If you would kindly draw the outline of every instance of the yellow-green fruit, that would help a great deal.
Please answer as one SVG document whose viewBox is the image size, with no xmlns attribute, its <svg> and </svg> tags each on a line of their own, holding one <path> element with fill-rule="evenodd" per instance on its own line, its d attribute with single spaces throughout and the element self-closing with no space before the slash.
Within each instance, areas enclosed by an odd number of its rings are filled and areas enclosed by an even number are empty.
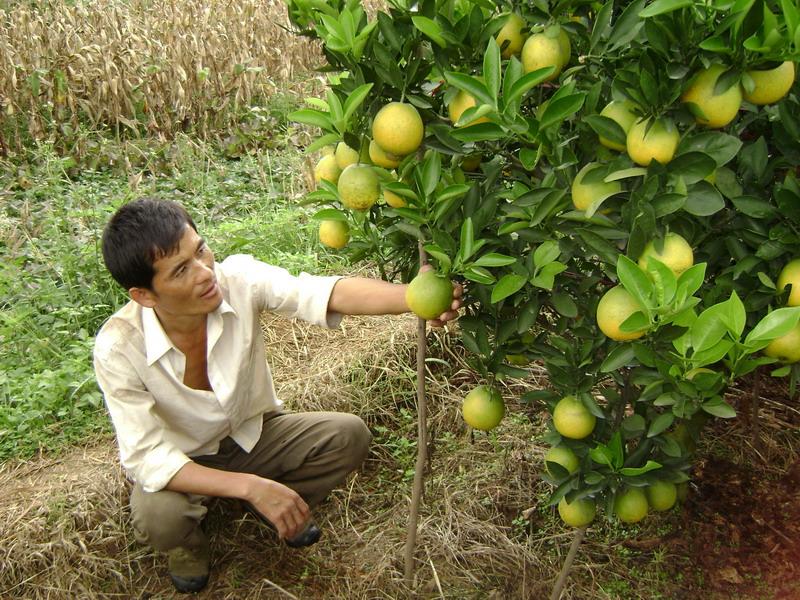
<svg viewBox="0 0 800 600">
<path fill-rule="evenodd" d="M 323 156 L 333 155 L 335 152 L 335 146 L 331 145 L 325 145 L 321 150 L 322 157 Z"/>
<path fill-rule="evenodd" d="M 764 350 L 764 354 L 770 357 L 777 358 L 782 362 L 790 364 L 800 361 L 800 323 L 797 325 L 786 334 L 774 340 L 768 344 Z"/>
<path fill-rule="evenodd" d="M 633 105 L 626 101 L 612 101 L 604 107 L 600 113 L 601 116 L 606 117 L 613 120 L 622 128 L 626 136 L 637 117 L 632 111 Z M 619 151 L 625 151 L 627 146 L 623 143 L 617 143 L 600 136 L 599 140 L 602 145 L 608 148 Z"/>
<path fill-rule="evenodd" d="M 320 158 L 314 169 L 314 177 L 317 184 L 324 179 L 335 185 L 337 184 L 341 171 L 336 162 L 335 156 L 331 153 Z"/>
<path fill-rule="evenodd" d="M 319 232 L 320 242 L 329 247 L 336 249 L 340 249 L 347 245 L 350 238 L 349 226 L 346 221 L 334 220 L 324 220 L 320 223 Z"/>
<path fill-rule="evenodd" d="M 666 481 L 660 480 L 645 489 L 646 496 L 649 506 L 656 511 L 666 511 L 672 508 L 675 504 L 677 500 L 677 486 L 673 483 Z"/>
<path fill-rule="evenodd" d="M 479 430 L 486 431 L 490 430 L 497 426 L 503 418 L 505 413 L 505 405 L 501 394 L 495 389 L 485 385 L 481 385 L 475 388 L 467 394 L 462 403 L 462 415 L 464 420 L 469 426 Z"/>
<path fill-rule="evenodd" d="M 670 162 L 674 156 L 680 139 L 680 134 L 672 121 L 668 119 L 659 119 L 648 129 L 651 119 L 644 119 L 633 124 L 628 132 L 626 140 L 626 150 L 633 161 L 642 166 L 648 166 L 654 159 L 663 165 Z"/>
<path fill-rule="evenodd" d="M 524 38 L 522 31 L 527 24 L 522 17 L 515 13 L 513 13 L 508 16 L 503 26 L 497 34 L 495 39 L 499 47 L 503 48 L 503 44 L 506 40 L 510 43 L 501 51 L 502 58 L 508 59 L 513 55 L 518 54 L 523 46 Z"/>
<path fill-rule="evenodd" d="M 460 90 L 448 105 L 448 112 L 451 120 L 454 125 L 466 110 L 477 105 L 475 98 L 463 90 Z M 481 117 L 465 125 L 473 125 L 475 124 L 489 122 L 489 119 L 485 117 Z"/>
<path fill-rule="evenodd" d="M 621 191 L 622 187 L 619 181 L 606 182 L 600 181 L 593 183 L 583 183 L 583 179 L 586 174 L 600 165 L 593 162 L 587 164 L 578 172 L 571 185 L 571 191 L 573 204 L 577 210 L 585 211 L 593 204 Z"/>
<path fill-rule="evenodd" d="M 683 237 L 675 233 L 669 233 L 664 237 L 662 251 L 658 252 L 654 241 L 649 242 L 645 247 L 643 252 L 638 261 L 638 265 L 645 270 L 651 257 L 661 262 L 671 270 L 677 277 L 694 264 L 693 259 L 693 252 L 691 247 Z"/>
<path fill-rule="evenodd" d="M 367 210 L 376 202 L 380 194 L 379 178 L 372 167 L 367 165 L 354 164 L 347 167 L 339 176 L 338 187 L 339 195 L 342 203 L 345 207 L 355 210 Z"/>
<path fill-rule="evenodd" d="M 682 96 L 682 101 L 686 103 L 694 103 L 704 115 L 695 115 L 696 122 L 709 128 L 721 128 L 730 123 L 738 113 L 741 105 L 742 97 L 741 87 L 736 83 L 720 94 L 715 94 L 715 87 L 720 76 L 728 70 L 725 66 L 718 64 L 713 64 L 706 69 L 701 70 L 692 80 Z"/>
<path fill-rule="evenodd" d="M 770 70 L 751 70 L 746 72 L 753 80 L 755 87 L 749 94 L 745 89 L 743 95 L 745 100 L 757 105 L 764 105 L 776 103 L 789 93 L 795 79 L 795 64 L 791 61 L 786 61 L 779 66 Z"/>
<path fill-rule="evenodd" d="M 336 148 L 335 155 L 337 166 L 342 170 L 353 164 L 359 163 L 359 152 L 356 150 L 350 147 L 344 142 L 339 142 Z"/>
<path fill-rule="evenodd" d="M 450 309 L 453 299 L 453 286 L 449 279 L 439 275 L 434 271 L 430 270 L 418 274 L 409 284 L 406 290 L 405 297 L 409 309 L 421 318 L 428 320 L 435 319 Z"/>
<path fill-rule="evenodd" d="M 624 321 L 637 311 L 642 311 L 642 307 L 632 295 L 622 286 L 618 285 L 612 288 L 605 293 L 598 304 L 596 315 L 598 326 L 605 335 L 616 341 L 628 341 L 640 338 L 644 335 L 645 330 L 631 331 L 622 331 L 620 327 Z"/>
<path fill-rule="evenodd" d="M 405 201 L 403 197 L 389 190 L 383 190 L 383 196 L 386 204 L 393 208 L 402 208 L 407 206 L 407 202 Z"/>
<path fill-rule="evenodd" d="M 635 523 L 641 521 L 648 513 L 649 506 L 645 492 L 639 488 L 629 488 L 616 496 L 614 503 L 614 511 L 620 521 L 627 523 Z"/>
<path fill-rule="evenodd" d="M 416 108 L 409 104 L 398 102 L 391 102 L 380 109 L 373 120 L 372 131 L 374 141 L 387 153 L 397 156 L 404 156 L 418 150 L 424 136 L 424 127 L 423 122 Z"/>
<path fill-rule="evenodd" d="M 482 160 L 481 154 L 477 153 L 466 156 L 461 160 L 461 166 L 464 171 L 471 172 L 476 171 L 480 165 Z"/>
<path fill-rule="evenodd" d="M 596 515 L 596 505 L 593 500 L 586 498 L 576 500 L 571 503 L 567 502 L 566 498 L 562 498 L 558 505 L 558 512 L 565 524 L 574 527 L 583 527 L 589 525 L 594 519 Z"/>
<path fill-rule="evenodd" d="M 578 458 L 572 450 L 564 446 L 553 446 L 546 454 L 544 459 L 546 468 L 549 461 L 560 465 L 566 469 L 569 473 L 575 472 L 579 467 L 580 462 Z"/>
<path fill-rule="evenodd" d="M 376 165 L 384 168 L 391 169 L 396 168 L 401 162 L 399 158 L 388 155 L 374 140 L 371 140 L 369 144 L 369 159 Z"/>
<path fill-rule="evenodd" d="M 538 33 L 529 37 L 523 46 L 521 55 L 524 71 L 528 73 L 546 67 L 554 67 L 553 72 L 543 81 L 550 81 L 556 78 L 561 72 L 569 57 L 563 55 L 565 48 L 561 36 L 561 31 L 559 27 L 559 32 L 554 35 L 548 35 L 548 33 Z"/>
<path fill-rule="evenodd" d="M 560 28 L 559 35 L 559 43 L 561 51 L 562 65 L 562 69 L 568 64 L 571 56 L 571 43 L 569 38 L 566 32 L 563 28 Z"/>
<path fill-rule="evenodd" d="M 582 439 L 590 435 L 594 429 L 596 422 L 596 418 L 585 406 L 579 399 L 574 396 L 564 396 L 556 405 L 553 412 L 553 424 L 556 430 L 563 436 L 572 439 Z"/>
<path fill-rule="evenodd" d="M 789 295 L 786 304 L 789 306 L 796 306 L 800 305 L 800 259 L 794 259 L 785 265 L 779 274 L 777 282 L 777 288 L 779 292 L 783 291 L 787 285 L 791 286 Z"/>
</svg>

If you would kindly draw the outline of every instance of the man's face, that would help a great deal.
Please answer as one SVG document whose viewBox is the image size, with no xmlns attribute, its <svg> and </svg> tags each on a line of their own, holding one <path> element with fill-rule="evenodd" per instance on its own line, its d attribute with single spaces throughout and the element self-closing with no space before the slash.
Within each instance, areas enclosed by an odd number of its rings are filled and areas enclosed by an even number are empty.
<svg viewBox="0 0 800 600">
<path fill-rule="evenodd" d="M 152 281 L 152 288 L 150 295 L 153 305 L 160 317 L 180 317 L 206 315 L 215 310 L 222 302 L 222 294 L 214 273 L 214 255 L 203 240 L 191 226 L 187 224 L 176 253 L 156 259 L 153 265 L 155 274 Z"/>
</svg>

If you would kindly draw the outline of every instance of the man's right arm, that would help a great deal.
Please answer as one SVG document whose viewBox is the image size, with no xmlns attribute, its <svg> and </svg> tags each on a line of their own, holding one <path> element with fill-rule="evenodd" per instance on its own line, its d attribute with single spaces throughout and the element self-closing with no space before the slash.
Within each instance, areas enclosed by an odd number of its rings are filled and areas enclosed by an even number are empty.
<svg viewBox="0 0 800 600">
<path fill-rule="evenodd" d="M 198 494 L 207 496 L 237 498 L 248 502 L 257 510 L 274 524 L 281 538 L 290 538 L 300 533 L 311 515 L 309 508 L 300 495 L 283 484 L 251 474 L 225 471 L 203 466 L 194 462 L 187 462 L 169 481 L 165 489 L 176 492 Z"/>
</svg>

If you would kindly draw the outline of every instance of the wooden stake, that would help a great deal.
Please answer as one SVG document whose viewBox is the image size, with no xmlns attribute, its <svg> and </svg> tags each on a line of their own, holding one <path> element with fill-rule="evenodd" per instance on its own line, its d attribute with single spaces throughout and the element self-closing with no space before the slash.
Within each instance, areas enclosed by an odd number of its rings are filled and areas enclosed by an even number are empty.
<svg viewBox="0 0 800 600">
<path fill-rule="evenodd" d="M 565 560 L 560 573 L 551 593 L 550 600 L 559 600 L 563 591 L 566 581 L 568 575 L 580 545 L 585 535 L 586 527 L 581 527 L 576 532 Z"/>
<path fill-rule="evenodd" d="M 427 460 L 428 437 L 427 432 L 427 406 L 425 390 L 426 323 L 425 319 L 419 318 L 417 332 L 417 397 L 418 431 L 417 454 L 407 535 L 405 550 L 405 563 L 404 576 L 406 587 L 412 590 L 414 567 L 414 552 L 416 543 L 419 509 L 424 488 L 424 471 Z M 426 262 L 426 254 L 419 242 L 420 267 Z"/>
</svg>

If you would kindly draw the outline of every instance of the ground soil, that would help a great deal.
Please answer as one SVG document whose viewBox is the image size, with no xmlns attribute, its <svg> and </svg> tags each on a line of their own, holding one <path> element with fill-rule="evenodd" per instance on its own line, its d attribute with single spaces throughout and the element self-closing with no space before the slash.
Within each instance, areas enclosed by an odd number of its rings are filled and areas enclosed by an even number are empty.
<svg viewBox="0 0 800 600">
<path fill-rule="evenodd" d="M 753 381 L 738 396 L 738 410 L 745 418 L 729 422 L 717 421 L 709 433 L 729 442 L 741 441 L 739 447 L 715 445 L 707 455 L 701 455 L 694 469 L 690 494 L 681 516 L 682 523 L 670 543 L 673 553 L 686 557 L 695 573 L 691 587 L 684 598 L 700 598 L 800 600 L 800 461 L 797 457 L 797 434 L 800 430 L 800 400 L 790 397 L 786 390 L 769 389 L 769 400 L 761 396 L 759 410 L 758 422 L 746 418 L 752 407 Z M 774 381 L 764 377 L 761 385 L 775 385 Z M 729 449 L 730 455 L 719 455 Z"/>
</svg>

